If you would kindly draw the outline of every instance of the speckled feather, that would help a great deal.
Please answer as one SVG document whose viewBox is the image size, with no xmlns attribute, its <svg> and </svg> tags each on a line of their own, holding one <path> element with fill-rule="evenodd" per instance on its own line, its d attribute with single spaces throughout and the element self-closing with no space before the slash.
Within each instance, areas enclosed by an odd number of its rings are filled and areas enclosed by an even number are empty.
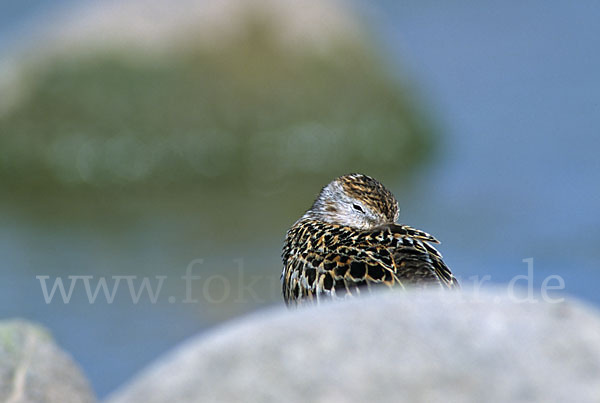
<svg viewBox="0 0 600 403">
<path fill-rule="evenodd" d="M 321 219 L 314 211 L 323 200 L 317 200 L 313 206 L 287 233 L 282 256 L 284 267 L 282 274 L 283 299 L 289 305 L 307 302 L 317 302 L 324 298 L 344 298 L 368 292 L 374 287 L 404 288 L 408 286 L 446 288 L 458 288 L 458 283 L 442 259 L 441 254 L 429 243 L 439 243 L 433 236 L 405 225 L 394 224 L 398 211 L 396 199 L 383 185 L 371 178 L 360 174 L 342 176 L 336 179 L 345 193 L 382 216 L 381 222 L 371 228 L 359 229 L 352 226 L 335 223 L 332 218 Z"/>
</svg>

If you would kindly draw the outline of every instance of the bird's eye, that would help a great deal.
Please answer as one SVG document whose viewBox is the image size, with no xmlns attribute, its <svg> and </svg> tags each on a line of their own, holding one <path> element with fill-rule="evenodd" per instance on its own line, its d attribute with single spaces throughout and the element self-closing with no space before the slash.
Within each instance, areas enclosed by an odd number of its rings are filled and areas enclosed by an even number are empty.
<svg viewBox="0 0 600 403">
<path fill-rule="evenodd" d="M 362 213 L 364 213 L 364 211 L 361 206 L 357 204 L 353 204 L 352 207 L 356 210 Z"/>
</svg>

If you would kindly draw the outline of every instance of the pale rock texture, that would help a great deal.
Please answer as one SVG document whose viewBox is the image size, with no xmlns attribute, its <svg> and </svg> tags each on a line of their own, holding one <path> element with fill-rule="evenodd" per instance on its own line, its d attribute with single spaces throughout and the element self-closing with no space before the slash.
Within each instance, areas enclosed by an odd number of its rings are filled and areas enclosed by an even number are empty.
<svg viewBox="0 0 600 403">
<path fill-rule="evenodd" d="M 600 318 L 597 312 L 578 302 L 567 300 L 561 303 L 520 303 L 497 292 L 482 292 L 476 296 L 459 293 L 384 294 L 364 299 L 329 304 L 293 311 L 274 309 L 246 317 L 191 339 L 144 371 L 135 379 L 108 398 L 107 403 L 162 402 L 359 402 L 373 401 L 394 402 L 567 402 L 600 402 Z"/>
<path fill-rule="evenodd" d="M 68 354 L 63 351 L 56 345 L 47 331 L 40 326 L 23 320 L 5 320 L 0 322 L 0 401 L 6 403 L 90 403 L 96 401 L 88 382 L 77 365 L 72 360 Z"/>
</svg>

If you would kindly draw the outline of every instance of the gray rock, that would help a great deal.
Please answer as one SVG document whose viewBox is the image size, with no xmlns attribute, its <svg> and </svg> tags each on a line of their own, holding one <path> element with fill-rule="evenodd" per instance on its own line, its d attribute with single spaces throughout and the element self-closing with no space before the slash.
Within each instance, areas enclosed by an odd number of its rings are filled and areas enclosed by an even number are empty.
<svg viewBox="0 0 600 403">
<path fill-rule="evenodd" d="M 55 344 L 48 332 L 40 326 L 21 320 L 6 320 L 0 322 L 0 401 L 8 403 L 87 403 L 96 401 L 87 381 L 71 358 Z"/>
<path fill-rule="evenodd" d="M 498 293 L 489 292 L 476 297 L 458 293 L 382 294 L 366 299 L 335 303 L 294 311 L 276 309 L 257 313 L 190 340 L 146 370 L 129 384 L 109 398 L 107 403 L 162 402 L 259 402 L 484 402 L 596 402 L 600 401 L 600 318 L 596 312 L 580 303 L 568 300 L 561 303 L 518 303 Z"/>
</svg>

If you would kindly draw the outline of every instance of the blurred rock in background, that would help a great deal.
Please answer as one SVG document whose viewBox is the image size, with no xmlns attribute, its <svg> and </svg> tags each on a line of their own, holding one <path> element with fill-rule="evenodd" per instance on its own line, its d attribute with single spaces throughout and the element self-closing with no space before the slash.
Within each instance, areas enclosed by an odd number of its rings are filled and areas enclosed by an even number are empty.
<svg viewBox="0 0 600 403">
<path fill-rule="evenodd" d="M 3 190 L 46 195 L 114 192 L 131 196 L 146 192 L 201 191 L 203 198 L 216 198 L 219 203 L 241 197 L 253 199 L 285 192 L 286 207 L 306 206 L 306 190 L 311 196 L 332 177 L 352 171 L 362 171 L 383 179 L 408 179 L 431 151 L 432 135 L 429 123 L 414 104 L 408 87 L 387 69 L 387 58 L 373 42 L 363 25 L 340 2 L 311 0 L 306 2 L 260 0 L 188 1 L 176 3 L 132 0 L 93 3 L 57 17 L 52 25 L 40 28 L 38 38 L 4 69 L 14 71 L 3 92 L 12 96 L 2 100 L 0 123 L 0 176 Z"/>
</svg>

